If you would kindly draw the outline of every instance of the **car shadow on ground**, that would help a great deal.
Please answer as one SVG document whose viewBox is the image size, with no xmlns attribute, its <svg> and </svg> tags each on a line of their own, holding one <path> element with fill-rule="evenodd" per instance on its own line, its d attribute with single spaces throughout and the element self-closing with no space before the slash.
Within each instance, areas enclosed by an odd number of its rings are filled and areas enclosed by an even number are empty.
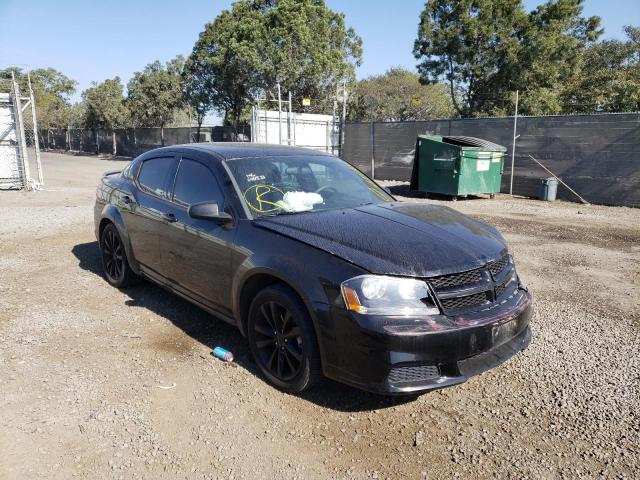
<svg viewBox="0 0 640 480">
<path fill-rule="evenodd" d="M 253 359 L 245 339 L 237 328 L 211 315 L 176 295 L 170 294 L 163 288 L 144 280 L 141 284 L 121 290 L 130 298 L 124 302 L 129 306 L 146 308 L 171 322 L 196 341 L 201 343 L 211 350 L 217 346 L 223 346 L 234 353 L 234 362 L 254 375 L 262 377 Z M 413 401 L 417 396 L 387 397 L 366 392 L 326 379 L 310 391 L 296 396 L 323 407 L 346 412 L 353 412 L 388 408 Z M 96 241 L 74 245 L 72 252 L 79 262 L 79 267 L 103 278 L 102 267 L 98 243 Z M 157 347 L 171 350 L 176 348 L 175 343 L 168 341 Z M 212 356 L 210 361 L 218 361 Z"/>
</svg>

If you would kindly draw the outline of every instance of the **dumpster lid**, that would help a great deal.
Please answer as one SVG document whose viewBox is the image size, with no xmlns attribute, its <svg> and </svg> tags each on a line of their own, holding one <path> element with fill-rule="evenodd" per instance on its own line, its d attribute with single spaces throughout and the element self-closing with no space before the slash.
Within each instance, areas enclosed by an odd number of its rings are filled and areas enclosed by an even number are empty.
<svg viewBox="0 0 640 480">
<path fill-rule="evenodd" d="M 464 136 L 442 136 L 443 142 L 457 145 L 463 147 L 467 146 L 470 147 L 478 147 L 494 149 L 502 151 L 506 151 L 506 148 L 504 146 L 491 142 L 487 140 L 474 137 Z"/>
</svg>

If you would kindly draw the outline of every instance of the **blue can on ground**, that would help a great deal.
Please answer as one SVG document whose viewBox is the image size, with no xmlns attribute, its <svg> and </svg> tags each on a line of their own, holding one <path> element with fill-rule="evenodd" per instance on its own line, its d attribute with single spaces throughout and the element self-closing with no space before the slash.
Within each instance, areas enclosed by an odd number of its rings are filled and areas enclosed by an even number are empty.
<svg viewBox="0 0 640 480">
<path fill-rule="evenodd" d="M 224 361 L 227 362 L 232 362 L 233 360 L 233 353 L 226 349 L 222 347 L 215 347 L 213 351 L 212 350 L 212 355 L 219 359 Z"/>
</svg>

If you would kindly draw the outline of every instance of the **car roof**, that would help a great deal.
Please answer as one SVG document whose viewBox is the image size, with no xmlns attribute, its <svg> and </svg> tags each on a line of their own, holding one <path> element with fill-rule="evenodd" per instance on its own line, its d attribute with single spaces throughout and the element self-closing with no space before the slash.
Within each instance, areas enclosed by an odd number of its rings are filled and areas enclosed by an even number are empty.
<svg viewBox="0 0 640 480">
<path fill-rule="evenodd" d="M 215 142 L 213 143 L 199 143 L 174 145 L 153 150 L 154 153 L 160 153 L 163 151 L 175 151 L 177 150 L 182 152 L 191 151 L 211 154 L 219 159 L 226 160 L 241 158 L 247 158 L 302 155 L 309 156 L 316 156 L 333 157 L 329 153 L 300 147 L 242 142 Z"/>
</svg>

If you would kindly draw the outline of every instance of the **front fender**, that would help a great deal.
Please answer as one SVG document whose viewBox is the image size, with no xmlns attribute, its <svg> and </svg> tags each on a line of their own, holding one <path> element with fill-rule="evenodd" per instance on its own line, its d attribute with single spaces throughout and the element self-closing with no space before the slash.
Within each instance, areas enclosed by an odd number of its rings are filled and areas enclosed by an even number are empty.
<svg viewBox="0 0 640 480">
<path fill-rule="evenodd" d="M 336 357 L 335 329 L 330 311 L 332 306 L 342 306 L 340 283 L 347 279 L 368 272 L 327 252 L 294 239 L 263 229 L 254 227 L 248 222 L 240 222 L 237 237 L 240 241 L 233 255 L 234 275 L 232 282 L 232 310 L 238 326 L 246 336 L 243 313 L 247 313 L 252 298 L 246 298 L 243 305 L 242 291 L 256 275 L 268 275 L 287 285 L 299 295 L 306 307 L 312 321 L 319 347 L 323 368 L 332 363 L 332 359 Z"/>
</svg>

